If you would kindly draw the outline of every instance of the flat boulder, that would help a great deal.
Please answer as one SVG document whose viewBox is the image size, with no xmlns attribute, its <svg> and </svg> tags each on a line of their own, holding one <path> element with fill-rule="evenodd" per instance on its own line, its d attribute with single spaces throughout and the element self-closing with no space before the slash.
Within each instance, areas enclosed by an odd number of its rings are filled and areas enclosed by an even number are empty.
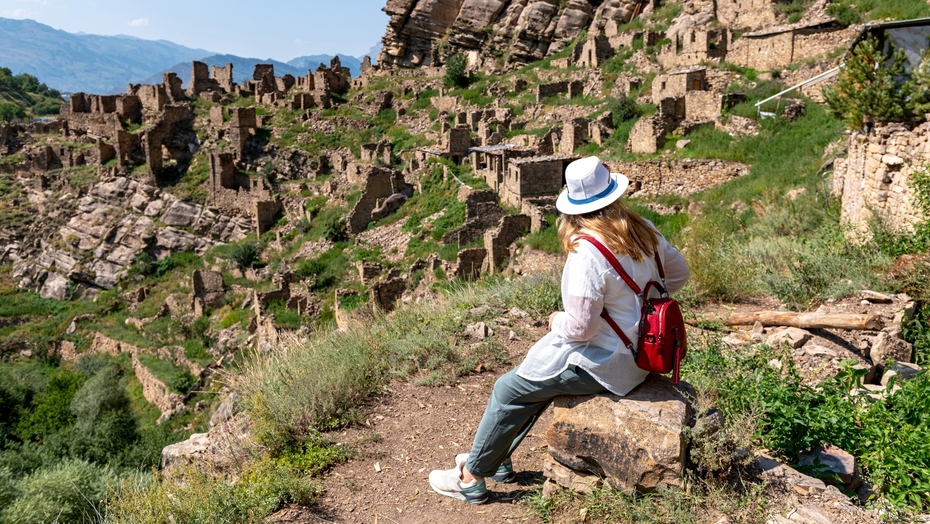
<svg viewBox="0 0 930 524">
<path fill-rule="evenodd" d="M 681 486 L 686 454 L 686 440 L 682 429 L 690 424 L 692 416 L 689 400 L 694 394 L 691 386 L 683 382 L 676 387 L 665 377 L 653 374 L 625 397 L 608 394 L 601 395 L 557 397 L 553 403 L 555 414 L 547 433 L 550 457 L 574 472 L 597 474 L 615 489 L 626 490 L 650 491 L 661 485 Z M 556 475 L 549 479 L 557 483 L 566 475 Z"/>
</svg>

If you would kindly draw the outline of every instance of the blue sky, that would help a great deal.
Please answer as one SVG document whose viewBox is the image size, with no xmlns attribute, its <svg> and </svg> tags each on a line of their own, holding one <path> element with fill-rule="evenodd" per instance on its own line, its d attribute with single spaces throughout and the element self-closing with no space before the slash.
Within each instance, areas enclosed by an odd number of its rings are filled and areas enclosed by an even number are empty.
<svg viewBox="0 0 930 524">
<path fill-rule="evenodd" d="M 388 18 L 381 10 L 386 0 L 54 0 L 0 0 L 0 17 L 21 19 L 28 18 L 64 31 L 108 35 L 124 34 L 151 40 L 163 39 L 194 48 L 200 48 L 219 53 L 258 58 L 271 58 L 284 61 L 300 56 L 341 53 L 354 56 L 366 54 L 383 36 Z"/>
</svg>

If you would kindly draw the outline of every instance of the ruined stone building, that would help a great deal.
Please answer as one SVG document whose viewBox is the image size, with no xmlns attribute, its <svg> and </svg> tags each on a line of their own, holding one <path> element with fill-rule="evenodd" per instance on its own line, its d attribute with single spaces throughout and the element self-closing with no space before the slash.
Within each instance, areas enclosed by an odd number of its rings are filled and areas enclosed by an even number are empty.
<svg viewBox="0 0 930 524">
<path fill-rule="evenodd" d="M 192 64 L 191 78 L 188 88 L 188 94 L 193 97 L 197 97 L 202 93 L 223 93 L 221 94 L 233 93 L 235 89 L 235 84 L 233 80 L 233 65 L 230 63 L 223 67 L 213 66 L 211 76 L 211 70 L 206 63 L 195 61 Z"/>
<path fill-rule="evenodd" d="M 580 157 L 572 155 L 558 155 L 530 157 L 524 158 L 513 158 L 508 161 L 507 171 L 499 189 L 501 200 L 506 204 L 520 209 L 523 200 L 558 195 L 561 191 L 565 183 L 564 176 L 567 165 Z"/>
<path fill-rule="evenodd" d="M 827 54 L 849 44 L 859 31 L 855 28 L 842 28 L 834 20 L 799 26 L 790 26 L 768 29 L 745 34 L 735 42 L 727 60 L 739 65 L 763 71 L 787 67 L 790 64 L 810 58 Z"/>
<path fill-rule="evenodd" d="M 510 144 L 501 145 L 472 147 L 470 151 L 470 160 L 477 176 L 485 180 L 493 191 L 499 191 L 504 180 L 509 160 L 513 158 L 523 158 L 536 156 L 536 149 L 521 147 Z"/>
<path fill-rule="evenodd" d="M 775 0 L 716 0 L 715 3 L 717 19 L 726 26 L 732 28 L 746 28 L 755 29 L 775 24 L 776 20 L 774 8 Z"/>
<path fill-rule="evenodd" d="M 835 160 L 832 182 L 832 193 L 842 199 L 841 215 L 843 222 L 852 227 L 850 234 L 851 239 L 867 239 L 873 219 L 879 219 L 891 230 L 897 232 L 913 231 L 915 225 L 928 218 L 921 211 L 912 182 L 915 173 L 923 171 L 930 161 L 930 123 L 924 123 L 912 128 L 899 124 L 887 124 L 877 125 L 871 134 L 853 133 L 848 139 L 848 158 Z"/>
<path fill-rule="evenodd" d="M 618 46 L 613 45 L 609 38 L 603 33 L 591 35 L 585 40 L 576 45 L 573 54 L 573 61 L 575 65 L 583 67 L 594 68 L 601 67 L 602 63 L 615 55 L 615 51 Z"/>
<path fill-rule="evenodd" d="M 703 62 L 719 61 L 726 58 L 731 39 L 730 30 L 721 28 L 709 29 L 689 28 L 683 32 L 673 36 L 673 42 L 664 45 L 657 57 L 660 64 L 666 68 L 683 67 L 697 65 Z"/>
<path fill-rule="evenodd" d="M 397 210 L 413 193 L 413 188 L 405 180 L 403 174 L 392 169 L 369 165 L 354 164 L 348 171 L 353 174 L 349 179 L 350 184 L 361 184 L 363 188 L 361 197 L 349 215 L 347 221 L 347 231 L 351 234 L 358 234 L 364 231 L 371 222 L 385 217 Z"/>
<path fill-rule="evenodd" d="M 252 178 L 238 171 L 232 153 L 211 153 L 210 158 L 210 169 L 208 205 L 230 215 L 251 217 L 255 228 L 259 235 L 267 231 L 277 220 L 278 215 L 284 208 L 279 198 L 270 191 L 263 178 Z"/>
</svg>

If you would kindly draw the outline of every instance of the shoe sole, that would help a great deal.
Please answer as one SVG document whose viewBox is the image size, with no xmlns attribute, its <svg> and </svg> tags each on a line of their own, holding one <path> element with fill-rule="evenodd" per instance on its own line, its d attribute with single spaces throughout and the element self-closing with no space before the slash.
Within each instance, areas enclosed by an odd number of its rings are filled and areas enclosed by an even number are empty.
<svg viewBox="0 0 930 524">
<path fill-rule="evenodd" d="M 468 494 L 464 494 L 458 491 L 446 491 L 438 489 L 430 482 L 430 486 L 433 491 L 441 495 L 456 499 L 471 504 L 478 505 L 486 503 L 489 499 L 489 496 L 487 491 L 481 494 L 470 495 Z"/>
</svg>

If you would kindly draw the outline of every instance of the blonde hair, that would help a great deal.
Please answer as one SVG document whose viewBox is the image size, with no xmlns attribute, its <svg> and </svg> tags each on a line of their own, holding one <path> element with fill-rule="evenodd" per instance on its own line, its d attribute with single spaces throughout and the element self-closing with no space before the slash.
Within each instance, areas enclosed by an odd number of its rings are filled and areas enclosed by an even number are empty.
<svg viewBox="0 0 930 524">
<path fill-rule="evenodd" d="M 561 214 L 558 220 L 558 233 L 559 239 L 566 253 L 574 251 L 579 243 L 571 238 L 580 233 L 582 229 L 599 234 L 609 250 L 620 256 L 629 255 L 634 261 L 642 261 L 646 257 L 653 257 L 657 250 L 659 239 L 657 232 L 640 216 L 629 208 L 621 198 L 599 210 L 579 215 Z"/>
</svg>

